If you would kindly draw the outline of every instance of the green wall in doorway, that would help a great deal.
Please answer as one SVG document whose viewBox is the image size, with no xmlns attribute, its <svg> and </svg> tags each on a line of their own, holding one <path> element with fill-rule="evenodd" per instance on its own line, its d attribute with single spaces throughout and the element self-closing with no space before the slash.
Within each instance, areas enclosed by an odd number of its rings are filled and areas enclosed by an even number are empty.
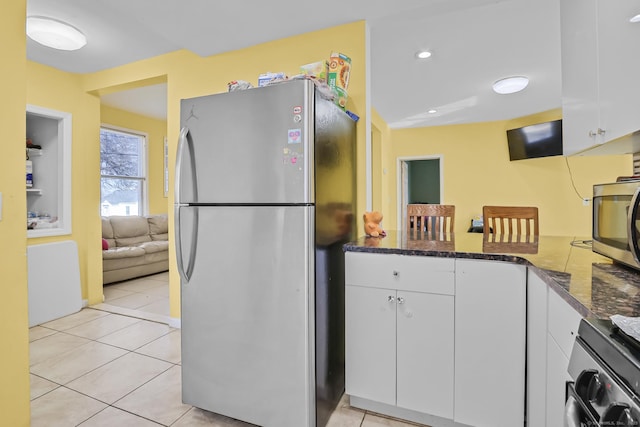
<svg viewBox="0 0 640 427">
<path fill-rule="evenodd" d="M 427 160 L 418 160 L 408 161 L 408 173 L 409 177 L 408 181 L 409 185 L 409 203 L 425 203 L 440 204 L 440 159 L 429 159 Z"/>
</svg>

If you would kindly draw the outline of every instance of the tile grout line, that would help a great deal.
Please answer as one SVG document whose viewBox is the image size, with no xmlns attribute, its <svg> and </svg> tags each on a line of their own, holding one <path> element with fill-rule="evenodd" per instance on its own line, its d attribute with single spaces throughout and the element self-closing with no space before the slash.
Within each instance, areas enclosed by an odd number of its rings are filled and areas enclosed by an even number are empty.
<svg viewBox="0 0 640 427">
<path fill-rule="evenodd" d="M 180 366 L 170 362 L 166 362 L 172 365 L 152 378 L 127 393 L 111 404 L 108 404 L 109 406 L 114 408 L 134 415 L 148 420 L 163 426 L 167 426 L 167 425 L 154 420 L 148 418 L 136 413 L 117 406 L 115 406 L 118 402 L 125 398 L 155 379 L 164 374 L 176 366 Z M 187 412 L 193 408 L 193 406 L 189 405 L 189 409 L 182 414 L 172 424 L 174 423 L 187 413 Z"/>
</svg>

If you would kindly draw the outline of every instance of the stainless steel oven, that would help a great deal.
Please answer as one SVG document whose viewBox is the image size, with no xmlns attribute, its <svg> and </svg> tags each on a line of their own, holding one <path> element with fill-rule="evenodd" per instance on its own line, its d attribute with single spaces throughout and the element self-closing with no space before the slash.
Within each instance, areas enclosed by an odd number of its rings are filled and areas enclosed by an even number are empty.
<svg viewBox="0 0 640 427">
<path fill-rule="evenodd" d="M 607 319 L 583 319 L 580 324 L 578 334 L 572 352 L 568 370 L 574 381 L 567 383 L 567 389 L 564 426 L 571 427 L 640 426 L 640 347 L 634 339 L 627 336 Z"/>
<path fill-rule="evenodd" d="M 640 180 L 636 179 L 614 183 L 593 185 L 593 226 L 592 230 L 593 244 L 593 251 L 611 258 L 616 261 L 640 270 L 640 232 L 639 228 L 640 222 L 639 206 L 640 202 Z"/>
</svg>

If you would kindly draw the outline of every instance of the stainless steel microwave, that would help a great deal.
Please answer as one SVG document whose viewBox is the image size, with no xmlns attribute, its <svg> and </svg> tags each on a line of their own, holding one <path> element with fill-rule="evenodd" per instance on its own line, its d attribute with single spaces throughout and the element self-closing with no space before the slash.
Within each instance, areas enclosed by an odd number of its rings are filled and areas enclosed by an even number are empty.
<svg viewBox="0 0 640 427">
<path fill-rule="evenodd" d="M 593 251 L 608 257 L 618 262 L 640 270 L 640 216 L 639 212 L 640 195 L 640 179 L 606 184 L 593 185 L 593 225 L 592 229 L 593 245 Z"/>
</svg>

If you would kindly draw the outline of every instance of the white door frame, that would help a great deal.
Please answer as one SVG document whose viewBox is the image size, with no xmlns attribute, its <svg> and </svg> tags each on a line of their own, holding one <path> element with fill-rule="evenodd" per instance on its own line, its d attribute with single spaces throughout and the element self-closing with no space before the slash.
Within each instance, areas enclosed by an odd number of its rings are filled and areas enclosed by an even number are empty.
<svg viewBox="0 0 640 427">
<path fill-rule="evenodd" d="M 443 155 L 439 154 L 437 155 L 398 157 L 397 160 L 397 194 L 397 230 L 405 230 L 406 210 L 406 202 L 408 199 L 408 183 L 407 162 L 418 160 L 432 160 L 437 159 L 439 163 L 440 204 L 444 198 L 443 171 Z"/>
</svg>

